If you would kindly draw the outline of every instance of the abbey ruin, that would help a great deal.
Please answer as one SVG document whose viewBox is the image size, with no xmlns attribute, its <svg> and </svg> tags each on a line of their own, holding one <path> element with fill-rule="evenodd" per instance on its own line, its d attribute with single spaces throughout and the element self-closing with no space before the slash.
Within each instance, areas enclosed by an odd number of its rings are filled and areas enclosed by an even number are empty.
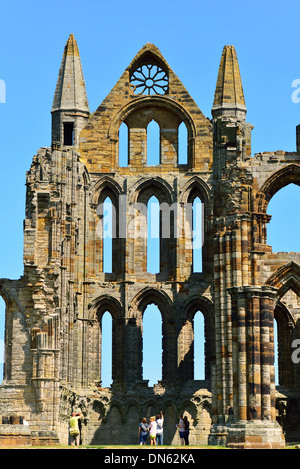
<svg viewBox="0 0 300 469">
<path fill-rule="evenodd" d="M 188 416 L 191 423 L 190 445 L 220 444 L 235 448 L 280 448 L 288 441 L 300 441 L 300 367 L 292 361 L 293 341 L 299 338 L 300 300 L 300 253 L 275 253 L 267 242 L 268 204 L 274 194 L 290 183 L 300 184 L 300 132 L 296 132 L 297 147 L 295 152 L 251 153 L 251 124 L 246 121 L 247 111 L 236 52 L 233 46 L 225 46 L 221 57 L 211 117 L 205 117 L 158 49 L 149 42 L 138 52 L 94 114 L 90 113 L 79 52 L 74 36 L 70 35 L 65 47 L 52 105 L 52 146 L 39 149 L 26 175 L 26 210 L 24 224 L 24 273 L 19 280 L 0 279 L 0 294 L 6 303 L 4 380 L 0 389 L 0 416 L 24 416 L 31 423 L 26 432 L 17 424 L 13 426 L 20 440 L 38 444 L 53 442 L 68 443 L 68 423 L 72 410 L 82 411 L 81 439 L 86 444 L 137 444 L 137 428 L 140 420 L 162 410 L 165 417 L 164 444 L 180 444 L 175 425 L 181 412 Z M 143 377 L 143 314 L 149 303 L 158 306 L 162 321 L 162 379 L 152 387 Z M 147 272 L 147 204 L 154 195 L 160 204 L 159 272 Z M 112 317 L 112 386 L 102 387 L 102 317 L 107 311 Z M 194 316 L 199 311 L 203 314 L 205 327 L 205 380 L 194 380 L 194 358 L 199 352 L 194 346 Z M 202 239 L 202 266 L 196 272 L 193 266 L 193 204 L 198 197 L 203 208 Z M 108 272 L 104 269 L 105 219 L 103 205 L 108 199 L 113 207 L 112 228 L 112 270 Z M 159 150 L 157 164 L 149 164 L 147 157 L 147 130 L 154 121 L 159 130 Z M 183 126 L 186 132 L 186 161 L 179 153 L 179 129 Z M 274 385 L 274 343 L 278 343 L 279 387 Z M 120 127 L 125 129 L 127 141 L 121 163 Z M 9 430 L 2 419 L 0 440 Z M 278 337 L 274 337 L 274 318 L 278 326 Z"/>
</svg>

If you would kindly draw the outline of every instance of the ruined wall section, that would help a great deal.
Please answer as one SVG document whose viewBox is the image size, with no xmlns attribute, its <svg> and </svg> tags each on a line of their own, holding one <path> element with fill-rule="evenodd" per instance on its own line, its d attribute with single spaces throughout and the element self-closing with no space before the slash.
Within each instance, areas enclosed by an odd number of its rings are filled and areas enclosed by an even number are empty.
<svg viewBox="0 0 300 469">
<path fill-rule="evenodd" d="M 268 243 L 268 224 L 271 220 L 271 216 L 268 212 L 268 205 L 272 197 L 282 188 L 291 183 L 299 184 L 300 180 L 300 155 L 296 152 L 290 152 L 279 151 L 275 152 L 267 152 L 256 154 L 254 157 L 247 160 L 247 168 L 253 176 L 252 199 L 253 227 L 252 240 L 253 257 L 256 259 L 256 274 L 255 281 L 262 284 L 269 283 L 269 280 L 280 268 L 291 263 L 300 264 L 300 254 L 296 252 L 274 252 L 272 248 Z"/>
<path fill-rule="evenodd" d="M 139 119 L 138 109 L 142 109 L 154 107 L 163 108 L 164 116 L 158 117 L 161 121 L 161 126 L 165 132 L 166 144 L 172 146 L 171 129 L 175 131 L 180 122 L 184 121 L 188 129 L 190 150 L 189 155 L 189 169 L 206 172 L 212 169 L 212 127 L 210 121 L 201 112 L 180 81 L 155 46 L 147 45 L 139 53 L 128 67 L 112 90 L 92 116 L 80 135 L 80 148 L 81 158 L 85 163 L 90 173 L 97 173 L 110 172 L 117 169 L 119 174 L 125 173 L 130 174 L 136 170 L 147 173 L 148 169 L 145 164 L 145 157 L 142 148 L 138 151 L 136 147 L 131 155 L 129 169 L 119 168 L 118 163 L 118 134 L 121 123 L 128 120 L 128 124 L 131 129 L 132 134 L 136 134 L 137 142 L 140 138 L 138 135 L 143 127 L 130 122 L 133 117 L 129 115 L 135 110 Z M 130 74 L 146 53 L 151 56 L 151 60 L 161 60 L 168 71 L 168 92 L 162 95 L 153 95 L 149 96 L 135 95 L 130 80 Z M 155 173 L 170 169 L 175 164 L 171 159 L 169 166 L 167 160 L 165 165 L 152 169 Z M 167 117 L 168 110 L 177 115 L 177 121 L 172 122 Z"/>
<path fill-rule="evenodd" d="M 298 386 L 299 373 L 290 360 L 293 338 L 298 338 L 299 330 L 299 253 L 274 253 L 267 243 L 267 225 L 270 220 L 267 210 L 268 204 L 272 196 L 283 187 L 292 182 L 299 184 L 299 157 L 297 153 L 276 152 L 275 154 L 260 154 L 250 158 L 227 161 L 219 176 L 216 197 L 214 225 L 217 231 L 215 238 L 215 292 L 214 299 L 216 311 L 221 310 L 224 318 L 220 325 L 224 330 L 224 334 L 219 334 L 219 324 L 216 324 L 217 338 L 217 368 L 220 364 L 229 372 L 216 384 L 222 391 L 222 399 L 213 396 L 213 412 L 226 413 L 226 407 L 233 405 L 236 419 L 245 420 L 253 418 L 251 412 L 254 407 L 262 420 L 275 420 L 275 380 L 273 364 L 274 356 L 274 340 L 278 341 L 280 366 L 280 384 L 290 390 Z M 278 325 L 278 337 L 274 337 L 274 315 Z M 256 393 L 252 395 L 250 391 L 251 386 L 256 387 Z M 237 350 L 244 350 L 237 359 Z M 218 203 L 219 200 L 225 201 L 221 208 Z M 249 382 L 247 392 L 243 382 Z M 268 392 L 264 386 L 268 381 Z"/>
<path fill-rule="evenodd" d="M 85 222 L 84 213 L 85 175 L 83 166 L 79 161 L 77 151 L 70 149 L 41 148 L 34 157 L 31 167 L 26 176 L 26 211 L 24 223 L 24 275 L 17 281 L 1 280 L 1 292 L 6 302 L 6 335 L 5 340 L 6 358 L 4 382 L 1 390 L 4 406 L 7 399 L 4 393 L 16 385 L 20 391 L 18 397 L 9 408 L 20 415 L 24 414 L 31 420 L 31 428 L 38 430 L 42 428 L 54 429 L 59 409 L 59 388 L 61 380 L 69 382 L 75 379 L 77 370 L 72 357 L 78 361 L 81 351 L 73 334 L 75 319 L 78 314 L 78 284 L 82 285 L 83 262 L 76 262 L 76 255 L 82 255 Z M 80 336 L 80 327 L 76 334 Z M 5 416 L 5 407 L 1 411 Z"/>
</svg>

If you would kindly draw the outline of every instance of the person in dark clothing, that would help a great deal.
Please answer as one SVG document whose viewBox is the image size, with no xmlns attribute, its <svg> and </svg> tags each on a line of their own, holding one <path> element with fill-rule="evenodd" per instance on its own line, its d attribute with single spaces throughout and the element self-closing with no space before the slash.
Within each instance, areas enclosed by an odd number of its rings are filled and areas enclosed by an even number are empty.
<svg viewBox="0 0 300 469">
<path fill-rule="evenodd" d="M 184 424 L 184 437 L 185 445 L 189 445 L 189 440 L 190 424 L 188 419 L 187 416 L 184 416 L 183 420 Z"/>
</svg>

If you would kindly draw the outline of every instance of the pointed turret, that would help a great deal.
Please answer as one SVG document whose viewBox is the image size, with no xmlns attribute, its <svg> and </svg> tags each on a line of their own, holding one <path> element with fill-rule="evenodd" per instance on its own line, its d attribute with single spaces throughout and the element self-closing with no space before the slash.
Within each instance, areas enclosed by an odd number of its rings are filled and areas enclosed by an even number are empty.
<svg viewBox="0 0 300 469">
<path fill-rule="evenodd" d="M 217 82 L 212 110 L 214 133 L 214 174 L 220 177 L 224 168 L 229 164 L 244 161 L 251 156 L 251 131 L 254 127 L 245 121 L 247 112 L 241 78 L 236 52 L 234 46 L 226 45 L 223 49 L 218 75 Z"/>
<path fill-rule="evenodd" d="M 89 117 L 89 109 L 84 78 L 81 63 L 78 46 L 73 34 L 71 34 L 65 46 L 63 56 L 56 86 L 52 108 L 52 145 L 57 146 L 77 146 L 79 134 Z"/>
<path fill-rule="evenodd" d="M 243 90 L 237 55 L 234 46 L 230 45 L 226 45 L 223 49 L 218 75 L 212 111 L 213 118 L 223 115 L 234 116 L 244 120 L 247 112 Z"/>
</svg>

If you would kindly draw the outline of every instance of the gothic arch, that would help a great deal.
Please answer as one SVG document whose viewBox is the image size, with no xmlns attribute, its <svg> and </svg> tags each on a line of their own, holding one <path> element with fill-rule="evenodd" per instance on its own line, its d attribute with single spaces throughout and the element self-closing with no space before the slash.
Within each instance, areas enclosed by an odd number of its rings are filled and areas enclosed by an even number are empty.
<svg viewBox="0 0 300 469">
<path fill-rule="evenodd" d="M 207 183 L 197 176 L 193 176 L 186 184 L 181 192 L 180 197 L 180 201 L 184 203 L 192 202 L 197 195 L 205 205 L 207 207 L 211 197 L 211 191 Z"/>
<path fill-rule="evenodd" d="M 137 411 L 139 415 L 142 415 L 142 411 L 141 404 L 138 400 L 134 398 L 130 398 L 127 402 L 126 400 L 126 407 L 125 411 L 126 421 L 127 421 L 128 414 L 131 407 L 134 407 Z"/>
<path fill-rule="evenodd" d="M 25 321 L 26 320 L 26 316 L 24 311 L 21 305 L 19 300 L 9 289 L 0 284 L 0 295 L 3 299 L 7 308 L 11 302 L 12 302 L 16 304 L 18 309 L 24 317 Z"/>
<path fill-rule="evenodd" d="M 112 178 L 108 176 L 104 176 L 100 178 L 94 186 L 91 192 L 91 204 L 96 207 L 97 207 L 99 203 L 103 202 L 103 201 L 107 195 L 111 198 L 113 202 L 118 204 L 119 200 L 119 197 L 122 193 L 122 189 L 118 183 Z"/>
<path fill-rule="evenodd" d="M 111 402 L 111 404 L 109 410 L 107 410 L 104 419 L 103 419 L 105 423 L 109 423 L 110 419 L 114 421 L 118 421 L 120 419 L 116 419 L 116 417 L 114 414 L 116 411 L 120 418 L 122 424 L 126 424 L 126 410 L 124 407 L 124 403 L 120 402 L 115 399 Z"/>
<path fill-rule="evenodd" d="M 92 410 L 99 414 L 99 418 L 101 418 L 102 416 L 104 423 L 106 420 L 107 413 L 109 410 L 109 408 L 106 401 L 103 401 L 99 399 L 95 399 L 92 403 Z"/>
<path fill-rule="evenodd" d="M 194 122 L 187 110 L 185 109 L 178 103 L 165 96 L 142 96 L 129 103 L 124 106 L 116 113 L 111 122 L 107 135 L 111 140 L 116 141 L 118 140 L 118 136 L 119 128 L 122 122 L 126 121 L 130 114 L 142 108 L 153 106 L 157 108 L 164 108 L 170 111 L 177 116 L 178 116 L 179 122 L 183 121 L 187 127 L 188 133 L 188 139 L 192 139 L 196 137 L 196 130 Z M 149 122 L 154 116 L 150 117 L 149 115 Z"/>
<path fill-rule="evenodd" d="M 283 266 L 282 266 L 267 280 L 266 284 L 274 287 L 278 289 L 277 296 L 277 302 L 274 309 L 274 318 L 276 319 L 277 325 L 278 337 L 274 337 L 274 343 L 278 338 L 278 362 L 279 384 L 291 389 L 294 385 L 294 368 L 291 359 L 292 341 L 296 330 L 296 322 L 291 313 L 282 301 L 280 300 L 289 290 L 293 290 L 300 297 L 300 266 L 293 262 L 291 262 Z"/>
<path fill-rule="evenodd" d="M 143 409 L 146 416 L 146 417 L 159 414 L 161 409 L 161 408 L 159 404 L 156 400 L 152 399 L 148 399 L 147 401 L 143 403 Z"/>
<path fill-rule="evenodd" d="M 89 171 L 87 169 L 85 165 L 83 167 L 82 174 L 83 182 L 85 186 L 89 186 L 91 182 Z"/>
<path fill-rule="evenodd" d="M 134 321 L 138 327 L 139 333 L 136 340 L 141 345 L 135 359 L 135 365 L 138 369 L 139 376 L 142 376 L 142 343 L 143 339 L 141 334 L 143 321 L 143 315 L 147 306 L 154 303 L 159 309 L 162 319 L 162 379 L 167 381 L 173 377 L 176 371 L 173 366 L 176 361 L 174 357 L 176 353 L 175 322 L 173 312 L 173 307 L 171 299 L 166 292 L 150 287 L 146 287 L 138 293 L 132 301 L 130 314 L 132 318 L 131 321 Z"/>
<path fill-rule="evenodd" d="M 131 212 L 130 225 L 136 229 L 136 222 L 139 221 L 139 225 L 142 235 L 135 237 L 130 248 L 134 254 L 133 244 L 139 245 L 139 258 L 136 263 L 137 269 L 141 269 L 143 272 L 147 272 L 147 262 L 144 261 L 147 259 L 147 205 L 150 198 L 154 195 L 160 204 L 159 222 L 160 230 L 160 252 L 159 271 L 157 274 L 166 279 L 171 277 L 174 271 L 175 260 L 174 223 L 174 213 L 172 210 L 173 195 L 171 186 L 160 177 L 149 178 L 145 177 L 138 181 L 131 190 L 129 197 L 130 211 Z"/>
<path fill-rule="evenodd" d="M 300 266 L 294 262 L 291 262 L 280 267 L 266 282 L 266 285 L 272 286 L 278 289 L 278 298 L 283 297 L 287 291 L 291 289 L 300 297 Z"/>
<path fill-rule="evenodd" d="M 191 400 L 186 400 L 181 403 L 179 411 L 180 414 L 184 415 L 184 413 L 189 413 L 195 424 L 197 423 L 197 407 L 193 401 Z"/>
<path fill-rule="evenodd" d="M 292 343 L 294 338 L 298 335 L 295 321 L 292 315 L 286 306 L 282 303 L 279 300 L 274 310 L 274 318 L 277 323 L 277 337 L 274 336 L 274 343 L 277 342 L 278 356 L 277 355 L 278 363 L 278 371 L 279 385 L 283 386 L 286 388 L 292 388 L 294 385 L 294 367 L 291 358 L 291 351 L 293 350 Z"/>
<path fill-rule="evenodd" d="M 104 272 L 104 226 L 105 224 L 103 206 L 104 202 L 108 197 L 112 205 L 112 220 L 111 218 L 112 242 L 111 259 L 112 269 L 111 273 L 117 275 L 122 273 L 123 271 L 125 261 L 124 244 L 122 237 L 124 234 L 124 227 L 122 223 L 123 219 L 120 214 L 120 206 L 122 203 L 121 198 L 122 190 L 120 186 L 115 180 L 108 176 L 104 176 L 98 180 L 93 189 L 91 195 L 91 205 L 97 215 L 95 218 L 95 237 L 97 241 L 96 252 L 96 262 L 98 263 L 100 272 Z"/>
<path fill-rule="evenodd" d="M 159 50 L 153 45 L 147 44 L 144 48 L 140 50 L 129 65 L 126 70 L 128 69 L 130 76 L 134 70 L 140 66 L 147 63 L 158 65 L 168 74 L 169 67 L 165 59 L 161 54 Z M 152 50 L 149 49 L 149 45 L 150 46 Z"/>
<path fill-rule="evenodd" d="M 183 307 L 184 315 L 185 319 L 186 318 L 192 319 L 196 313 L 199 309 L 203 314 L 206 319 L 211 322 L 212 326 L 214 323 L 214 306 L 211 300 L 206 297 L 202 296 L 196 296 L 196 294 L 193 298 L 189 298 L 185 303 Z"/>
<path fill-rule="evenodd" d="M 155 304 L 159 309 L 161 313 L 163 320 L 164 321 L 172 316 L 173 310 L 171 298 L 163 290 L 159 290 L 156 288 L 146 287 L 137 294 L 131 303 L 131 308 L 135 316 L 140 316 L 141 319 L 146 308 L 150 304 Z"/>
<path fill-rule="evenodd" d="M 288 326 L 294 329 L 296 326 L 296 322 L 292 315 L 286 306 L 280 301 L 278 301 L 275 308 L 274 315 L 274 316 L 278 323 L 280 321 L 286 326 Z"/>
<path fill-rule="evenodd" d="M 180 412 L 178 407 L 178 403 L 170 398 L 168 398 L 168 399 L 164 401 L 162 409 L 164 414 L 165 414 L 169 411 L 177 418 Z"/>
<path fill-rule="evenodd" d="M 273 196 L 281 189 L 291 183 L 293 183 L 300 186 L 300 165 L 293 164 L 289 164 L 274 173 L 265 181 L 257 195 L 258 213 L 266 213 L 268 204 Z"/>
<path fill-rule="evenodd" d="M 211 243 L 211 237 L 209 234 L 210 226 L 209 221 L 212 215 L 211 200 L 211 191 L 207 183 L 197 176 L 193 176 L 185 185 L 181 192 L 179 197 L 179 201 L 183 204 L 183 207 L 187 206 L 189 213 L 189 205 L 185 204 L 193 204 L 194 201 L 198 196 L 201 201 L 204 209 L 202 215 L 202 243 L 203 241 L 202 250 L 202 272 L 207 272 L 210 264 L 209 259 L 209 255 L 213 250 L 209 246 Z M 187 231 L 186 235 L 190 238 L 189 229 L 191 230 L 191 225 Z M 189 245 L 187 246 L 191 246 L 191 240 Z"/>
<path fill-rule="evenodd" d="M 201 296 L 195 296 L 189 299 L 183 306 L 183 313 L 181 318 L 182 322 L 181 331 L 179 335 L 179 342 L 184 341 L 184 352 L 181 358 L 180 372 L 185 380 L 194 379 L 194 356 L 195 352 L 194 347 L 194 336 L 193 323 L 195 315 L 199 310 L 203 314 L 204 320 L 204 328 L 205 340 L 204 344 L 205 350 L 205 379 L 211 379 L 211 366 L 215 358 L 215 350 L 214 339 L 215 335 L 214 328 L 214 307 L 212 302 L 208 298 Z"/>
<path fill-rule="evenodd" d="M 90 378 L 91 382 L 101 379 L 102 373 L 101 369 L 102 339 L 102 319 L 105 312 L 109 312 L 112 318 L 112 371 L 111 375 L 114 383 L 122 381 L 124 365 L 123 361 L 124 357 L 123 343 L 124 333 L 124 322 L 122 312 L 123 311 L 122 304 L 115 298 L 109 295 L 104 294 L 95 299 L 89 306 L 89 320 L 92 327 L 90 327 L 90 338 L 91 342 L 90 355 L 91 371 Z"/>
<path fill-rule="evenodd" d="M 161 203 L 165 202 L 171 205 L 173 200 L 173 192 L 171 186 L 162 177 L 156 176 L 158 177 L 145 177 L 140 179 L 132 188 L 130 192 L 129 199 L 129 203 L 138 203 L 136 202 L 146 203 L 152 195 L 155 195 L 159 201 Z"/>
<path fill-rule="evenodd" d="M 122 313 L 123 307 L 121 303 L 115 298 L 109 295 L 104 294 L 96 298 L 89 306 L 89 320 L 94 321 L 101 319 L 104 313 L 107 311 L 111 314 L 113 319 L 121 321 L 122 319 Z"/>
</svg>

